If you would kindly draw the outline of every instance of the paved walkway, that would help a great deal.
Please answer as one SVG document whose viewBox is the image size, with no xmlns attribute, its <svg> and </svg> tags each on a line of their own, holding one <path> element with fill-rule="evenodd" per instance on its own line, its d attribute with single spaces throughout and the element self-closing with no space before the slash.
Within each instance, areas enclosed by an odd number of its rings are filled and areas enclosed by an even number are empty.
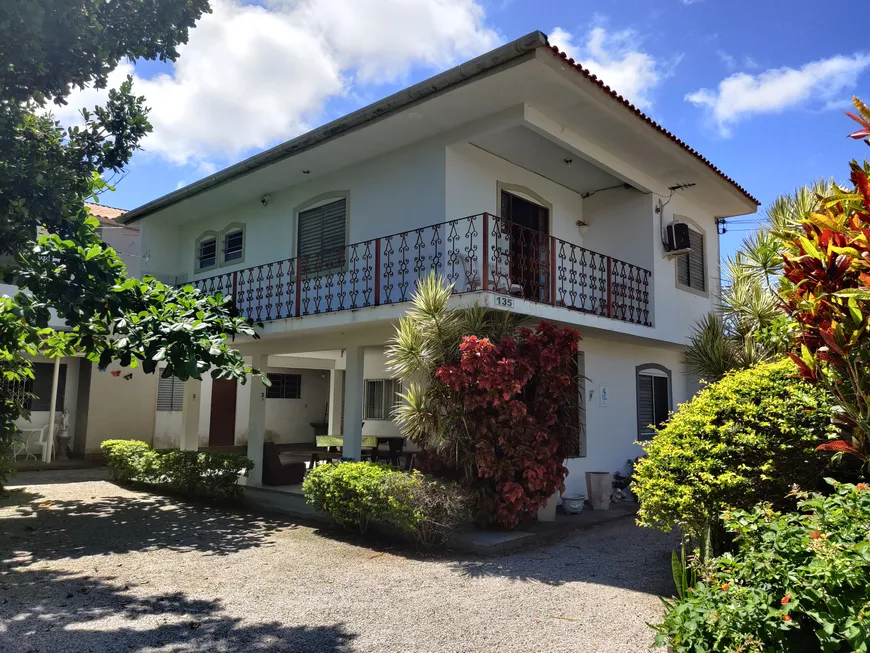
<svg viewBox="0 0 870 653">
<path fill-rule="evenodd" d="M 397 550 L 371 548 L 282 520 L 214 508 L 127 490 L 101 480 L 102 469 L 20 474 L 14 481 L 24 487 L 0 497 L 0 650 L 5 653 L 222 652 L 488 652 L 647 651 L 653 637 L 645 624 L 660 617 L 659 593 L 671 593 L 669 562 L 670 537 L 637 528 L 629 519 L 583 531 L 543 548 L 495 558 L 408 556 Z"/>
</svg>

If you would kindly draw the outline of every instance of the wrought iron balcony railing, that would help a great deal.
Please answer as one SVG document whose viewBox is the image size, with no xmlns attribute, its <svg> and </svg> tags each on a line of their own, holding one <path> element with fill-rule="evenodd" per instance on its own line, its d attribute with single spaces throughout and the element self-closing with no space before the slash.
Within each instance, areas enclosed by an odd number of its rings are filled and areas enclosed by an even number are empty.
<svg viewBox="0 0 870 653">
<path fill-rule="evenodd" d="M 479 214 L 328 250 L 196 280 L 190 283 L 204 292 L 230 295 L 241 314 L 259 322 L 394 304 L 410 300 L 417 282 L 434 270 L 452 283 L 456 294 L 486 291 L 643 325 L 650 326 L 650 271 L 489 214 Z"/>
</svg>

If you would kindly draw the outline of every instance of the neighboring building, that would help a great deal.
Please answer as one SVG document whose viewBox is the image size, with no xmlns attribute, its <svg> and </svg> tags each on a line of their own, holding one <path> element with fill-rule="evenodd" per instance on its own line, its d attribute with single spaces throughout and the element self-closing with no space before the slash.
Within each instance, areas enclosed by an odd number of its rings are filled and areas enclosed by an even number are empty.
<svg viewBox="0 0 870 653">
<path fill-rule="evenodd" d="M 695 392 L 696 383 L 686 375 L 682 355 L 694 321 L 715 309 L 720 283 L 717 219 L 755 212 L 758 202 L 716 167 L 547 43 L 545 35 L 537 32 L 124 214 L 118 221 L 141 229 L 144 272 L 233 296 L 240 312 L 262 323 L 262 340 L 237 339 L 239 349 L 274 378 L 272 388 L 229 381 L 162 382 L 154 443 L 183 446 L 247 444 L 250 457 L 260 462 L 263 441 L 313 442 L 314 423 L 328 421 L 330 433 L 344 432 L 347 453 L 358 451 L 360 436 L 396 433 L 389 416 L 397 386 L 384 366 L 384 347 L 418 280 L 434 268 L 455 284 L 454 306 L 484 305 L 576 327 L 582 335 L 580 404 L 584 407 L 585 435 L 569 465 L 568 491 L 585 492 L 584 471 L 615 471 L 641 451 L 634 441 L 650 437 L 648 426 Z M 674 256 L 662 244 L 667 224 L 687 223 L 690 250 Z"/>
<path fill-rule="evenodd" d="M 80 356 L 58 359 L 58 382 L 55 406 L 55 420 L 58 432 L 65 412 L 70 448 L 75 456 L 98 454 L 101 442 L 109 438 L 126 437 L 150 441 L 154 430 L 157 381 L 155 376 L 113 364 L 103 373 L 95 365 Z M 116 250 L 132 275 L 138 276 L 140 267 L 139 231 L 136 225 L 124 225 L 116 221 L 125 211 L 87 202 L 88 211 L 100 221 L 99 231 L 102 238 Z M 31 419 L 17 425 L 31 436 L 30 449 L 31 457 L 40 455 L 37 430 L 48 428 L 51 412 L 51 393 L 55 362 L 40 358 L 34 360 L 35 380 L 22 386 L 34 395 L 30 402 Z M 0 285 L 0 295 L 12 295 L 18 291 L 17 285 Z M 53 328 L 64 329 L 64 321 L 54 317 L 50 323 Z M 18 460 L 29 457 L 22 452 Z"/>
</svg>

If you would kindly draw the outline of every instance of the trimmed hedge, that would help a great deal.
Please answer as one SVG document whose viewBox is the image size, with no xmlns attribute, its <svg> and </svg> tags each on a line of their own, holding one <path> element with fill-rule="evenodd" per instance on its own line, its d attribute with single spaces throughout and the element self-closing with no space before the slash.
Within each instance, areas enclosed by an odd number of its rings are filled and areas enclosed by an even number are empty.
<svg viewBox="0 0 870 653">
<path fill-rule="evenodd" d="M 473 514 L 473 502 L 468 493 L 455 483 L 446 482 L 415 472 L 408 473 L 380 464 L 365 462 L 345 462 L 337 464 L 322 465 L 311 470 L 303 483 L 303 489 L 307 502 L 314 507 L 331 515 L 339 525 L 365 533 L 371 524 L 376 524 L 386 530 L 397 532 L 421 546 L 429 547 L 444 543 L 451 533 L 470 522 Z"/>
<path fill-rule="evenodd" d="M 786 497 L 793 483 L 808 491 L 818 487 L 830 461 L 830 456 L 814 449 L 838 433 L 830 421 L 834 401 L 825 390 L 795 378 L 794 364 L 786 360 L 732 373 L 707 387 L 680 408 L 645 446 L 647 456 L 636 463 L 632 490 L 640 502 L 639 521 L 640 525 L 669 531 L 676 525 L 688 536 L 699 537 L 724 509 L 734 508 L 747 509 L 762 501 L 771 502 L 775 508 L 793 509 L 795 500 Z"/>
<path fill-rule="evenodd" d="M 232 498 L 241 495 L 241 487 L 236 483 L 240 477 L 246 475 L 254 466 L 253 461 L 243 455 L 220 452 L 179 451 L 175 450 L 160 451 L 152 449 L 145 442 L 128 440 L 107 440 L 100 445 L 113 478 L 119 482 L 133 482 L 169 486 L 186 495 L 220 498 Z"/>
</svg>

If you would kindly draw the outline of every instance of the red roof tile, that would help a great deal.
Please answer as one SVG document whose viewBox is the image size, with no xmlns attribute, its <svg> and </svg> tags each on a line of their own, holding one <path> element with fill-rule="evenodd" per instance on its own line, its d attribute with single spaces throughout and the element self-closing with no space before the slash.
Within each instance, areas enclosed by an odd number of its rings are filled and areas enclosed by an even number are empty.
<svg viewBox="0 0 870 653">
<path fill-rule="evenodd" d="M 672 133 L 654 121 L 630 102 L 607 85 L 595 75 L 553 45 L 549 45 L 552 53 L 566 62 L 605 92 L 631 110 L 634 114 L 659 132 L 667 137 L 705 164 L 717 174 L 732 185 L 757 205 L 761 203 L 745 189 L 697 151 Z"/>
<path fill-rule="evenodd" d="M 95 203 L 85 202 L 85 206 L 90 214 L 95 217 L 111 220 L 115 220 L 119 217 L 127 212 L 126 210 Z"/>
</svg>

